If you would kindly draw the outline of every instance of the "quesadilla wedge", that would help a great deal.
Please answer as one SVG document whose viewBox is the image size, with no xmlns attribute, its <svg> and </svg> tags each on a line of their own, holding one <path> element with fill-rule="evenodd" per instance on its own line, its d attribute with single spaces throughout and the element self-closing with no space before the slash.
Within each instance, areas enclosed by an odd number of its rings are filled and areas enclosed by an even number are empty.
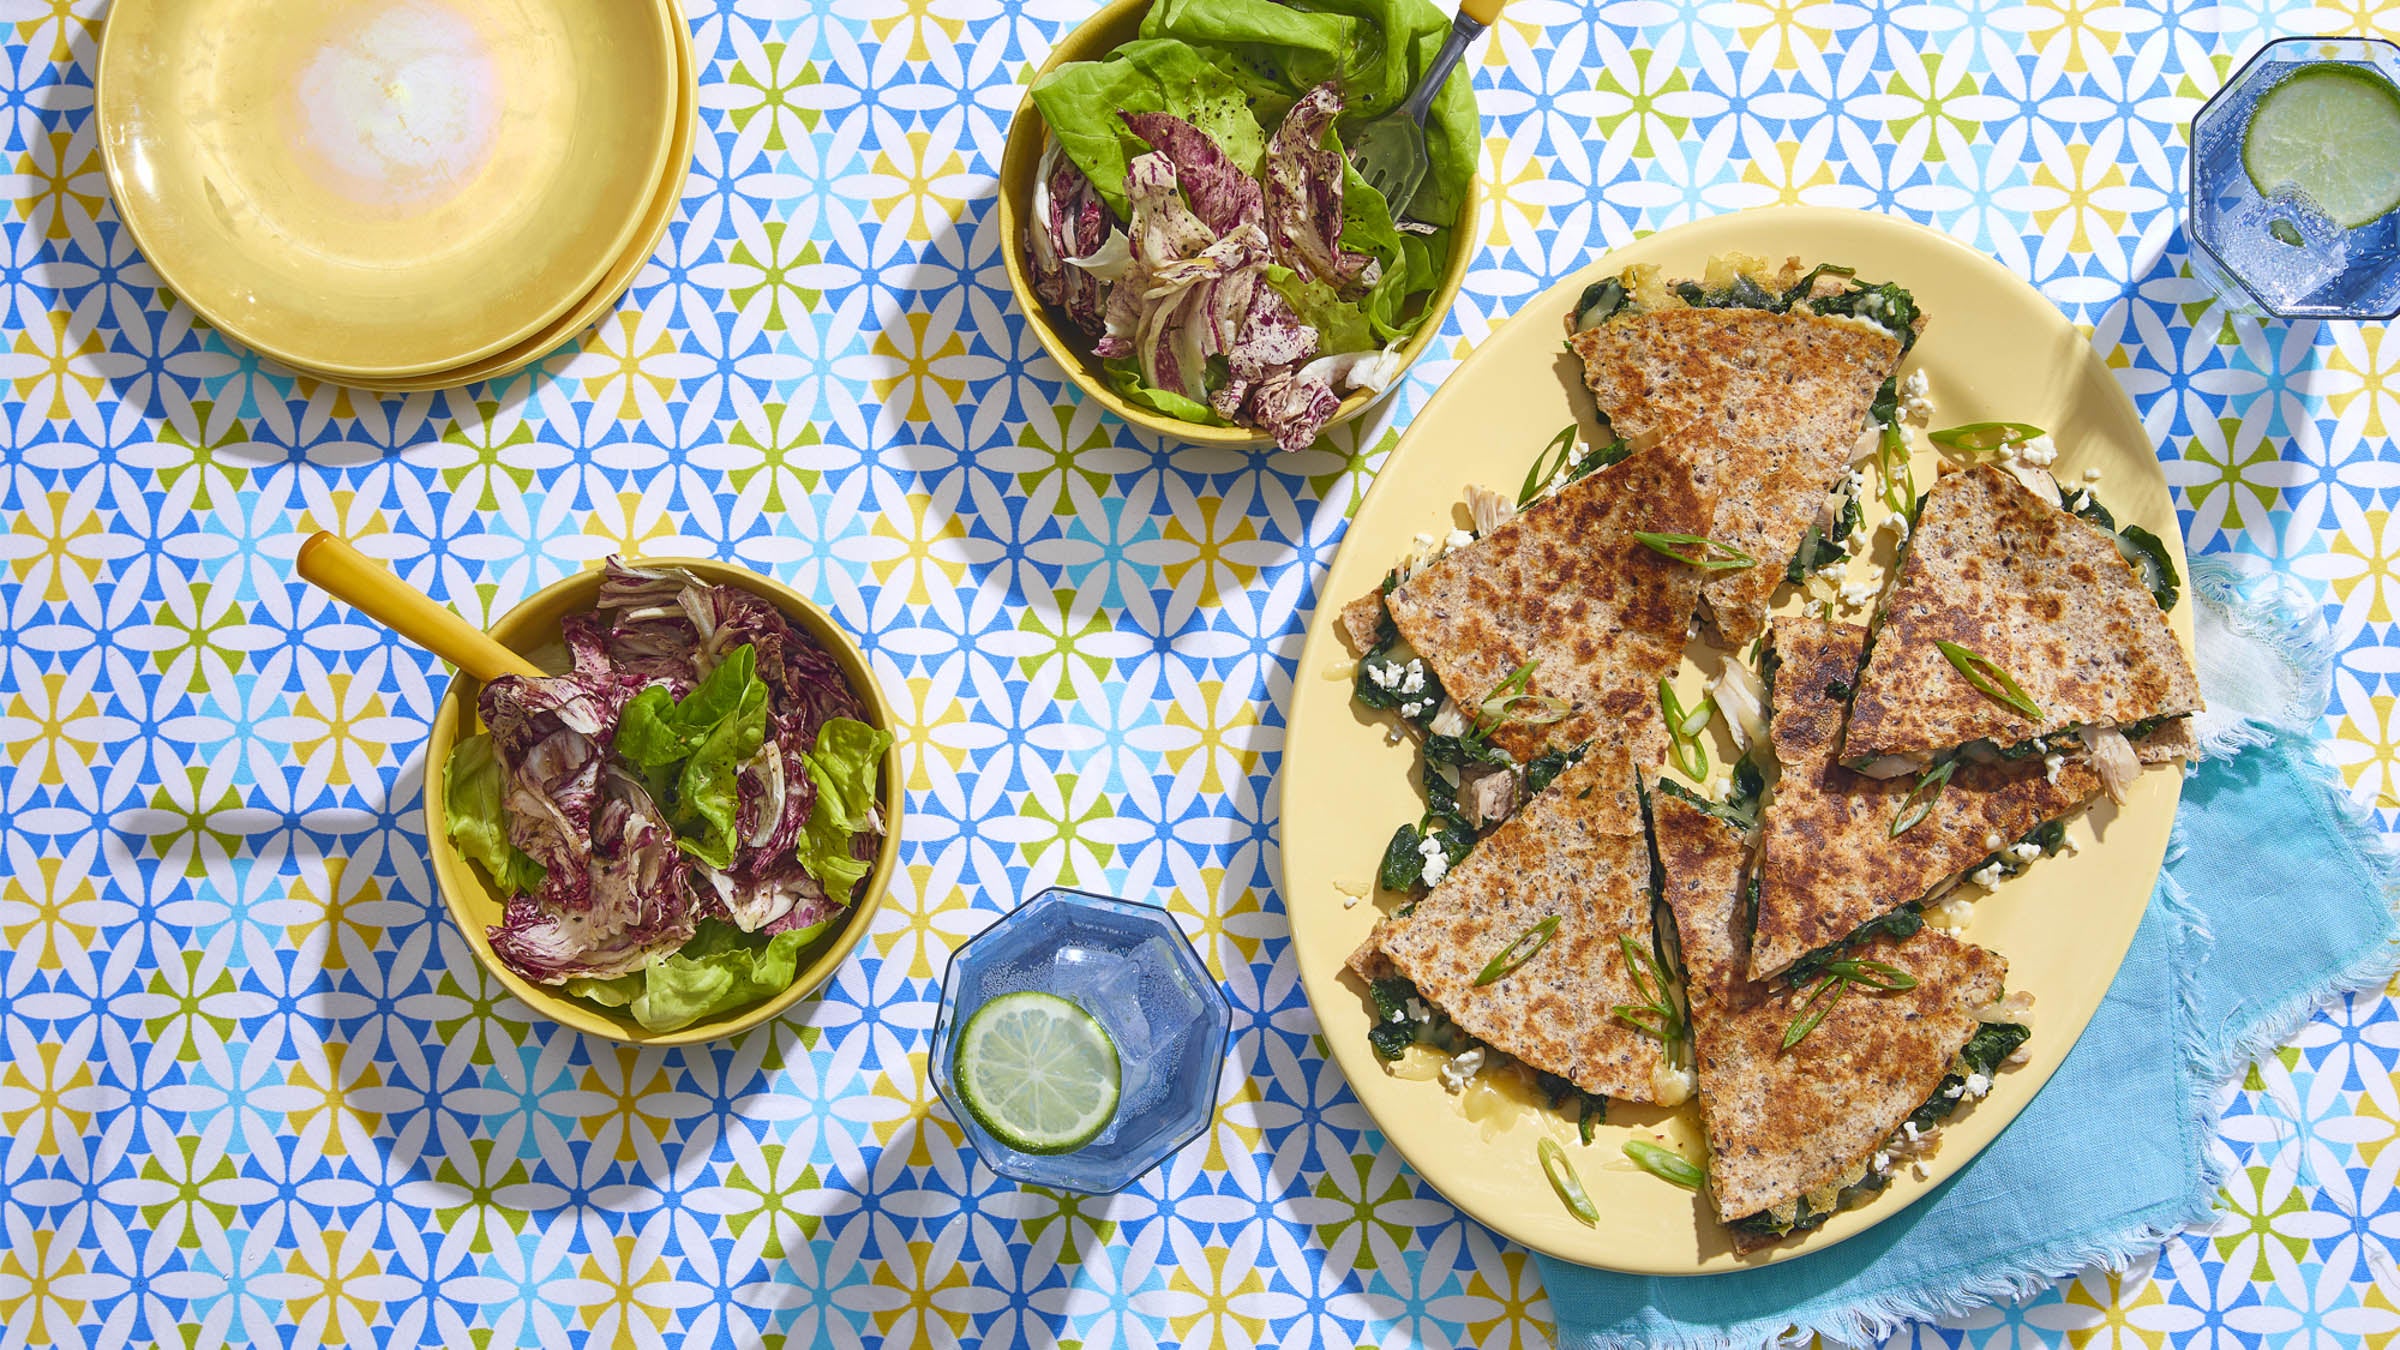
<svg viewBox="0 0 2400 1350">
<path fill-rule="evenodd" d="M 2119 537 L 2038 494 L 2004 467 L 1986 464 L 1943 475 L 1932 487 L 1878 619 L 1870 655 L 1857 683 L 1842 751 L 1843 761 L 1876 776 L 1922 773 L 1969 747 L 2010 755 L 2038 746 L 2046 752 L 2088 753 L 2112 796 L 2120 796 L 2137 763 L 2130 741 L 2164 732 L 2171 740 L 2185 733 L 2166 724 L 2203 706 L 2191 661 L 2163 616 L 2162 602 L 2119 546 Z"/>
<path fill-rule="evenodd" d="M 1399 706 L 1404 717 L 1430 717 L 1445 692 L 1464 719 L 1449 735 L 1490 720 L 1481 710 L 1497 694 L 1552 708 L 1544 720 L 1501 717 L 1490 727 L 1488 741 L 1519 762 L 1589 741 L 1626 747 L 1637 765 L 1663 764 L 1669 743 L 1655 687 L 1680 664 L 1706 571 L 1646 547 L 1636 534 L 1701 536 L 1709 530 L 1716 490 L 1712 452 L 1671 441 L 1590 473 L 1502 521 L 1480 537 L 1397 578 L 1381 598 L 1394 638 L 1413 648 L 1418 669 L 1381 665 L 1383 645 L 1361 660 L 1361 697 L 1369 680 L 1389 680 L 1416 700 Z M 1372 614 L 1363 604 L 1344 613 L 1354 640 Z"/>
<path fill-rule="evenodd" d="M 1755 936 L 1746 974 L 1755 979 L 1774 976 L 1816 950 L 1841 942 L 1867 923 L 1924 899 L 1961 877 L 2012 873 L 2059 845 L 2064 833 L 2053 824 L 2088 804 L 2102 790 L 2097 772 L 2082 757 L 2032 755 L 2018 760 L 1959 764 L 1937 791 L 1922 792 L 1916 779 L 1871 779 L 1837 761 L 1847 698 L 1866 647 L 1867 630 L 1805 617 L 1778 617 L 1770 627 L 1770 737 L 1782 774 L 1761 815 L 1762 840 Z"/>
<path fill-rule="evenodd" d="M 1703 438 L 1716 449 L 1720 492 L 1708 534 L 1760 559 L 1760 567 L 1712 576 L 1703 590 L 1706 610 L 1726 646 L 1744 645 L 1758 634 L 1776 585 L 1826 561 L 1804 542 L 1827 539 L 1830 558 L 1843 557 L 1837 543 L 1856 523 L 1855 504 L 1848 504 L 1848 466 L 1872 411 L 1888 422 L 1896 416 L 1896 371 L 1920 323 L 1912 298 L 1896 287 L 1866 287 L 1821 270 L 1803 275 L 1797 258 L 1771 274 L 1762 260 L 1733 256 L 1712 261 L 1707 282 L 1664 286 L 1653 268 L 1636 268 L 1587 290 L 1569 346 L 1584 362 L 1586 384 L 1617 435 L 1636 441 L 1670 433 Z"/>
<path fill-rule="evenodd" d="M 1940 1122 L 1962 1103 L 1984 1095 L 2001 1063 L 2028 1037 L 2023 1025 L 1983 1022 L 1979 1015 L 2002 1016 L 2006 961 L 1995 954 L 1927 930 L 1907 939 L 1879 936 L 1843 954 L 1866 976 L 1881 985 L 1777 987 L 1745 978 L 1747 917 L 1742 876 L 1748 849 L 1743 836 L 1682 798 L 1662 791 L 1652 797 L 1653 822 L 1666 899 L 1678 931 L 1685 968 L 1700 1109 L 1709 1150 L 1708 1189 L 1737 1251 L 1748 1252 L 1810 1229 L 1881 1192 L 1897 1167 L 1938 1147 Z M 1795 1041 L 1791 1033 L 1820 1011 L 1822 1016 Z"/>
<path fill-rule="evenodd" d="M 1630 934 L 1645 952 L 1653 943 L 1650 855 L 1633 773 L 1622 750 L 1593 750 L 1480 843 L 1420 900 L 1381 921 L 1348 964 L 1370 983 L 1398 978 L 1412 982 L 1415 994 L 1476 1040 L 1589 1093 L 1645 1103 L 1669 1094 L 1661 1080 L 1674 1077 L 1660 1039 L 1612 1016 L 1614 1007 L 1641 1002 L 1620 938 Z"/>
</svg>

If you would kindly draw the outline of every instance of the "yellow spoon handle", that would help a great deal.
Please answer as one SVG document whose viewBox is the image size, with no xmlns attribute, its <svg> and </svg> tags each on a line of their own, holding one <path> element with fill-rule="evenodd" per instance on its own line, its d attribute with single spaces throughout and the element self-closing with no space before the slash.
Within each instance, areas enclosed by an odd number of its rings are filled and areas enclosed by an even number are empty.
<svg viewBox="0 0 2400 1350">
<path fill-rule="evenodd" d="M 1461 8 L 1468 16 L 1487 27 L 1497 21 L 1506 0 L 1462 0 Z"/>
<path fill-rule="evenodd" d="M 296 558 L 296 571 L 305 579 L 478 679 L 486 682 L 503 675 L 542 676 L 544 671 L 408 584 L 383 565 L 361 554 L 347 540 L 321 530 L 303 543 Z"/>
</svg>

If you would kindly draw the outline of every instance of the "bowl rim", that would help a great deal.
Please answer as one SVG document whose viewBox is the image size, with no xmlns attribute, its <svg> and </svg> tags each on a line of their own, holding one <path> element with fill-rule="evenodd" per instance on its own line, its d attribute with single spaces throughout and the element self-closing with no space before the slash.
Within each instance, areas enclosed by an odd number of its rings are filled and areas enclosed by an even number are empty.
<svg viewBox="0 0 2400 1350">
<path fill-rule="evenodd" d="M 436 708 L 426 749 L 423 808 L 427 861 L 445 910 L 481 968 L 536 1015 L 578 1032 L 637 1046 L 680 1046 L 726 1039 L 759 1026 L 818 993 L 867 934 L 886 899 L 898 862 L 905 792 L 901 744 L 891 706 L 855 638 L 814 601 L 772 578 L 724 560 L 683 556 L 643 556 L 625 561 L 650 568 L 682 568 L 713 584 L 733 584 L 771 602 L 831 655 L 875 727 L 894 735 L 882 759 L 878 801 L 886 823 L 872 869 L 841 924 L 797 971 L 788 989 L 742 1009 L 667 1032 L 650 1033 L 629 1019 L 527 979 L 494 957 L 481 918 L 468 912 L 453 873 L 473 874 L 473 867 L 446 837 L 444 800 L 447 760 L 467 722 L 466 689 L 481 686 L 464 672 L 454 672 Z M 494 636 L 516 647 L 504 634 L 512 621 L 587 588 L 596 595 L 602 569 L 592 566 L 527 594 L 492 625 Z"/>
<path fill-rule="evenodd" d="M 1138 429 L 1191 444 L 1234 449 L 1272 449 L 1277 440 L 1261 430 L 1235 426 L 1219 427 L 1183 421 L 1130 403 L 1087 369 L 1088 353 L 1077 350 L 1052 322 L 1046 305 L 1033 289 L 1017 203 L 1020 193 L 1030 202 L 1031 180 L 1049 132 L 1032 99 L 1032 87 L 1062 64 L 1102 58 L 1100 33 L 1145 15 L 1154 0 L 1114 0 L 1064 34 L 1030 78 L 1006 133 L 997 185 L 997 216 L 1003 261 L 1018 306 L 1040 345 L 1083 395 Z M 1397 390 L 1402 378 L 1431 346 L 1454 308 L 1477 250 L 1476 227 L 1483 210 L 1485 189 L 1480 168 L 1469 178 L 1444 275 L 1427 297 L 1427 321 L 1400 347 L 1401 367 L 1384 391 L 1356 390 L 1344 398 L 1324 430 L 1353 420 Z"/>
</svg>

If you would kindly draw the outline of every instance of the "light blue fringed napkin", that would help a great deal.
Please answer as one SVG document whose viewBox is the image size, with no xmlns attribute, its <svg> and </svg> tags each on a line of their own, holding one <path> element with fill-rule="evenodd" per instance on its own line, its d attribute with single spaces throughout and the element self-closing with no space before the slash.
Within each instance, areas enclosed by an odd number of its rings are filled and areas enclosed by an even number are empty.
<svg viewBox="0 0 2400 1350">
<path fill-rule="evenodd" d="M 1939 1318 L 2022 1293 L 2095 1264 L 2120 1266 L 2209 1214 L 2220 1180 L 2207 1157 L 2219 1085 L 2296 1032 L 2311 1010 L 2338 993 L 2378 985 L 2400 966 L 2400 936 L 2390 904 L 2400 869 L 2375 824 L 2349 802 L 2309 742 L 2326 702 L 2330 655 L 2315 608 L 2271 575 L 2247 582 L 2219 560 L 2192 563 L 2200 674 L 2211 712 L 2200 725 L 2203 759 L 2186 785 L 2164 876 L 2107 998 L 2054 1078 L 1996 1142 L 1925 1200 L 1838 1247 L 1770 1267 L 1721 1276 L 1645 1279 L 1540 1259 L 1562 1344 L 1572 1350 L 1734 1350 L 1817 1333 L 1848 1344 L 1875 1342 L 1909 1321 Z"/>
</svg>

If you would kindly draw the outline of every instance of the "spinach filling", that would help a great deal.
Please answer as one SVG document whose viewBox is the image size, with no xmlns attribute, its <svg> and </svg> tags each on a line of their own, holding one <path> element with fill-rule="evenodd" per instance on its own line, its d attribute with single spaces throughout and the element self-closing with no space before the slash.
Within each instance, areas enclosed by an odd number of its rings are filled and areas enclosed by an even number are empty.
<svg viewBox="0 0 2400 1350">
<path fill-rule="evenodd" d="M 1604 1122 L 1608 1100 L 1604 1095 L 1585 1092 L 1563 1077 L 1545 1072 L 1536 1072 L 1535 1085 L 1551 1109 L 1562 1111 L 1570 1101 L 1577 1103 L 1577 1123 L 1580 1142 L 1587 1144 L 1592 1143 L 1594 1127 Z"/>
<path fill-rule="evenodd" d="M 1805 987 L 1823 976 L 1827 967 L 1858 947 L 1884 936 L 1902 940 L 1913 936 L 1923 928 L 1922 907 L 1919 901 L 1910 901 L 1891 911 L 1863 924 L 1839 941 L 1808 952 L 1792 964 L 1781 978 L 1795 988 Z"/>
<path fill-rule="evenodd" d="M 1448 1017 L 1424 1001 L 1412 981 L 1396 976 L 1372 981 L 1368 989 L 1377 1017 L 1367 1036 L 1378 1057 L 1388 1062 L 1400 1060 L 1412 1045 L 1423 1044 L 1453 1055 L 1484 1044 L 1457 1027 Z M 1594 1127 L 1605 1120 L 1607 1097 L 1583 1091 L 1565 1078 L 1545 1072 L 1537 1072 L 1533 1081 L 1552 1110 L 1563 1110 L 1569 1102 L 1575 1103 L 1579 1135 L 1586 1144 L 1592 1140 Z"/>
<path fill-rule="evenodd" d="M 2032 845 L 2038 847 L 2042 857 L 2054 856 L 2064 845 L 2066 829 L 2065 820 L 2051 820 L 2038 826 L 2016 841 L 2016 845 Z M 1978 872 L 1987 868 L 1996 869 L 2001 877 L 2015 877 L 2030 867 L 2031 859 L 2021 859 L 2015 855 L 2013 846 L 1992 853 L 1968 872 Z"/>
<path fill-rule="evenodd" d="M 1756 826 L 1765 785 L 1763 773 L 1750 758 L 1746 757 L 1736 763 L 1731 790 L 1726 800 L 1721 802 L 1711 799 L 1673 780 L 1661 778 L 1656 785 L 1663 793 L 1679 799 L 1737 830 L 1746 832 Z"/>
<path fill-rule="evenodd" d="M 1929 1129 L 1952 1116 L 1967 1098 L 1964 1088 L 1971 1075 L 1993 1076 L 1999 1066 L 2031 1036 L 2028 1027 L 2012 1023 L 1983 1023 L 1958 1055 L 1930 1098 L 1907 1118 L 1919 1130 Z M 1889 1174 L 1870 1168 L 1863 1177 L 1839 1190 L 1831 1207 L 1819 1211 L 1804 1196 L 1797 1202 L 1791 1222 L 1779 1222 L 1769 1210 L 1727 1224 L 1734 1232 L 1775 1241 L 1820 1227 L 1835 1214 L 1873 1197 L 1889 1185 Z"/>
<path fill-rule="evenodd" d="M 1805 532 L 1799 549 L 1786 569 L 1786 582 L 1800 584 L 1811 571 L 1844 560 L 1848 556 L 1843 544 L 1862 524 L 1861 510 L 1855 493 L 1849 491 L 1845 484 L 1842 509 L 1830 534 L 1813 521 Z"/>
</svg>

